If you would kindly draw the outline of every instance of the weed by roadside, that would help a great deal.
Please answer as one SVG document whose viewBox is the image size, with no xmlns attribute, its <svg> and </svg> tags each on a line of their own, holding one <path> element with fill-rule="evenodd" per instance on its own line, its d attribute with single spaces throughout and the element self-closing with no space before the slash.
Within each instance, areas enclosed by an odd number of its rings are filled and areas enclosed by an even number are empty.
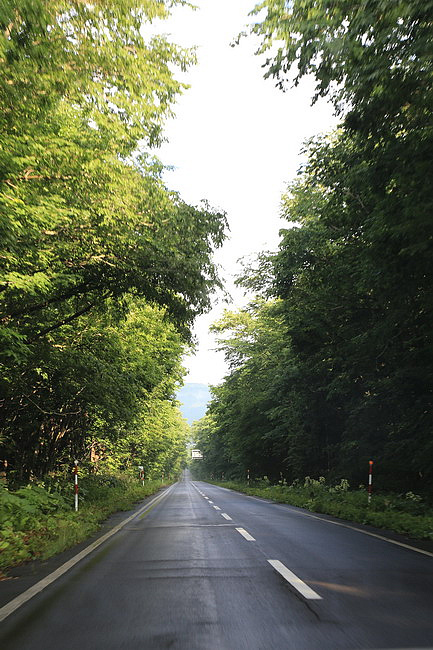
<svg viewBox="0 0 433 650">
<path fill-rule="evenodd" d="M 78 512 L 73 511 L 73 496 L 69 485 L 65 487 L 59 482 L 47 481 L 47 484 L 30 485 L 14 491 L 7 490 L 5 486 L 0 485 L 0 574 L 8 568 L 33 559 L 45 559 L 82 541 L 97 530 L 102 522 L 113 512 L 130 509 L 133 504 L 158 491 L 162 486 L 160 481 L 147 481 L 143 486 L 137 479 L 127 475 L 110 476 L 94 475 L 80 478 L 80 508 Z"/>
<path fill-rule="evenodd" d="M 374 494 L 369 506 L 367 502 L 367 494 L 365 488 L 351 489 L 347 480 L 343 479 L 335 486 L 327 485 L 324 478 L 314 479 L 306 477 L 303 482 L 297 480 L 291 485 L 280 484 L 272 486 L 267 480 L 255 481 L 250 484 L 228 481 L 222 482 L 208 481 L 211 483 L 241 492 L 304 508 L 313 512 L 332 515 L 339 518 L 390 530 L 418 539 L 433 539 L 433 510 L 424 502 L 420 496 L 410 492 L 401 495 L 393 494 Z"/>
</svg>

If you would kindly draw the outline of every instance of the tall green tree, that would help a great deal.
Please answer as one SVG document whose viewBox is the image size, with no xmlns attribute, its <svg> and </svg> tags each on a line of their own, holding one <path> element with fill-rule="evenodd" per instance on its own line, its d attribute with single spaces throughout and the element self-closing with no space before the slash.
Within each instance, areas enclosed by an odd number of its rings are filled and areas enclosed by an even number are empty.
<svg viewBox="0 0 433 650">
<path fill-rule="evenodd" d="M 182 339 L 163 311 L 140 301 L 130 299 L 120 320 L 116 305 L 109 306 L 104 315 L 83 316 L 79 328 L 71 324 L 55 331 L 35 348 L 27 363 L 16 366 L 2 392 L 1 428 L 4 436 L 3 453 L 18 478 L 45 474 L 74 457 L 81 457 L 88 454 L 93 443 L 102 441 L 98 446 L 116 449 L 125 445 L 124 440 L 142 439 L 142 430 L 148 431 L 151 421 L 157 421 L 158 408 L 164 412 L 173 406 L 176 387 L 182 380 L 181 356 L 184 350 Z M 163 441 L 165 425 L 161 420 L 160 436 Z M 155 437 L 155 427 L 153 423 L 152 428 Z"/>
<path fill-rule="evenodd" d="M 316 78 L 315 98 L 329 96 L 342 120 L 341 129 L 330 137 L 313 140 L 306 148 L 308 162 L 283 198 L 282 212 L 292 226 L 283 232 L 278 254 L 259 258 L 259 273 L 251 268 L 243 283 L 246 287 L 281 299 L 278 346 L 268 345 L 269 366 L 274 368 L 268 405 L 257 404 L 266 421 L 256 420 L 256 428 L 242 428 L 241 394 L 250 396 L 245 409 L 254 412 L 254 394 L 258 373 L 247 374 L 248 368 L 258 369 L 259 354 L 246 336 L 230 341 L 229 353 L 236 367 L 217 392 L 213 408 L 214 439 L 228 451 L 231 447 L 252 455 L 270 456 L 262 441 L 270 437 L 268 422 L 277 415 L 289 434 L 284 437 L 288 475 L 325 474 L 363 481 L 369 457 L 377 461 L 378 483 L 387 487 L 430 490 L 432 454 L 431 426 L 433 373 L 432 308 L 432 185 L 426 181 L 432 164 L 432 106 L 433 57 L 432 2 L 401 0 L 392 3 L 375 0 L 331 2 L 327 0 L 265 0 L 256 6 L 257 21 L 252 30 L 262 38 L 261 52 L 268 52 L 266 76 L 275 78 L 281 87 L 292 81 L 296 86 L 306 74 Z M 251 350 L 251 359 L 241 357 L 245 348 Z M 292 355 L 281 364 L 282 356 L 289 348 Z"/>
<path fill-rule="evenodd" d="M 230 368 L 230 373 L 221 386 L 213 388 L 213 399 L 208 410 L 212 424 L 211 431 L 204 443 L 204 465 L 216 462 L 213 472 L 245 478 L 248 469 L 251 477 L 264 476 L 277 480 L 282 476 L 293 477 L 303 469 L 303 460 L 299 455 L 298 438 L 303 436 L 303 429 L 299 425 L 300 412 L 297 397 L 293 390 L 282 392 L 283 377 L 297 374 L 296 361 L 292 352 L 290 340 L 285 335 L 281 302 L 258 299 L 247 308 L 234 313 L 228 312 L 213 327 Z"/>
<path fill-rule="evenodd" d="M 4 4 L 0 21 L 4 28 L 0 45 L 2 73 L 1 92 L 0 208 L 1 212 L 3 325 L 4 349 L 12 355 L 19 353 L 19 344 L 25 344 L 49 330 L 92 309 L 107 298 L 133 290 L 161 304 L 169 304 L 180 320 L 189 325 L 194 314 L 206 307 L 208 290 L 216 278 L 210 255 L 213 246 L 221 244 L 223 219 L 209 209 L 195 210 L 167 191 L 160 179 L 161 165 L 147 156 L 145 149 L 157 143 L 163 119 L 171 113 L 171 105 L 183 86 L 173 78 L 173 65 L 183 68 L 193 60 L 192 55 L 158 37 L 147 42 L 142 35 L 143 22 L 168 15 L 166 2 L 120 2 L 114 0 L 96 3 L 25 1 Z M 141 144 L 141 156 L 131 154 Z"/>
<path fill-rule="evenodd" d="M 429 439 L 433 369 L 431 329 L 432 317 L 432 265 L 424 247 L 411 250 L 407 236 L 389 230 L 386 225 L 405 210 L 404 200 L 396 201 L 392 194 L 399 194 L 402 188 L 395 184 L 390 188 L 385 188 L 374 158 L 367 163 L 363 139 L 343 133 L 338 137 L 312 145 L 310 160 L 303 177 L 293 185 L 284 201 L 285 214 L 290 221 L 297 221 L 301 227 L 285 231 L 276 264 L 277 292 L 284 300 L 288 330 L 309 384 L 322 399 L 322 406 L 316 408 L 316 432 L 324 431 L 328 413 L 339 460 L 334 458 L 333 465 L 358 476 L 369 456 L 375 456 L 387 477 L 400 477 L 404 466 L 406 480 L 422 484 L 430 481 L 431 445 Z M 412 209 L 416 213 L 418 204 L 414 195 Z"/>
<path fill-rule="evenodd" d="M 99 0 L 91 4 L 75 0 L 7 0 L 0 10 L 0 292 L 1 431 L 6 441 L 0 455 L 21 464 L 22 475 L 40 474 L 56 466 L 68 453 L 84 453 L 90 434 L 114 439 L 142 417 L 148 405 L 162 412 L 172 400 L 173 382 L 180 380 L 178 364 L 194 317 L 209 307 L 209 294 L 219 282 L 211 254 L 224 240 L 225 216 L 206 205 L 191 207 L 162 183 L 162 164 L 149 153 L 161 140 L 161 128 L 183 86 L 176 78 L 175 70 L 184 69 L 194 61 L 194 53 L 175 46 L 163 37 L 146 37 L 148 23 L 167 16 L 175 2 L 160 0 Z M 173 347 L 165 350 L 171 335 Z M 146 341 L 139 329 L 148 330 Z"/>
</svg>

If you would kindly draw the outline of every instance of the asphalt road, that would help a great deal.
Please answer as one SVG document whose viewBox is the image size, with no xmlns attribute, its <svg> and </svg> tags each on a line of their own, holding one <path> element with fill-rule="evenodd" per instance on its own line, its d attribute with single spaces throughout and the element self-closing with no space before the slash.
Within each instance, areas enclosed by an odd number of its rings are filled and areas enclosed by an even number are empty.
<svg viewBox="0 0 433 650">
<path fill-rule="evenodd" d="M 189 479 L 188 474 L 148 510 L 136 515 L 107 541 L 1 622 L 0 647 L 4 650 L 156 650 L 169 648 L 176 650 L 280 650 L 375 648 L 433 648 L 433 557 L 388 542 L 314 516 L 293 507 L 274 504 Z M 41 575 L 24 575 L 19 579 L 0 583 L 0 605 L 40 579 Z"/>
</svg>

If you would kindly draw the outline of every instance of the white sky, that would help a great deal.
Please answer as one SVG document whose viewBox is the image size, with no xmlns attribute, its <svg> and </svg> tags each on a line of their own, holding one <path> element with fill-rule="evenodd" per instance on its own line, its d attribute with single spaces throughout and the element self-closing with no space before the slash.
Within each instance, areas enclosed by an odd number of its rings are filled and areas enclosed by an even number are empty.
<svg viewBox="0 0 433 650">
<path fill-rule="evenodd" d="M 171 19 L 161 24 L 160 30 L 170 35 L 172 41 L 184 46 L 198 45 L 199 64 L 190 70 L 183 79 L 192 86 L 180 99 L 175 109 L 177 119 L 169 121 L 165 131 L 168 141 L 157 154 L 165 164 L 175 166 L 174 171 L 166 173 L 166 181 L 170 188 L 177 190 L 188 203 L 195 204 L 206 198 L 211 205 L 226 210 L 230 227 L 230 239 L 216 257 L 234 301 L 228 308 L 235 309 L 245 303 L 241 293 L 233 287 L 233 277 L 240 271 L 239 258 L 264 250 L 277 249 L 279 229 L 288 225 L 279 219 L 280 198 L 288 182 L 294 178 L 302 160 L 299 153 L 304 140 L 317 133 L 331 130 L 336 123 L 330 104 L 319 102 L 311 108 L 312 82 L 306 81 L 297 88 L 285 93 L 275 88 L 273 80 L 264 80 L 260 60 L 254 53 L 258 43 L 251 38 L 242 39 L 239 46 L 230 47 L 231 42 L 250 20 L 248 13 L 255 5 L 255 0 L 195 0 L 198 11 L 181 8 L 175 10 Z M 189 373 L 185 382 L 218 384 L 226 372 L 223 354 L 214 351 L 215 341 L 208 331 L 209 325 L 221 316 L 226 305 L 219 303 L 211 312 L 197 320 L 195 331 L 199 343 L 196 355 L 184 360 Z"/>
</svg>

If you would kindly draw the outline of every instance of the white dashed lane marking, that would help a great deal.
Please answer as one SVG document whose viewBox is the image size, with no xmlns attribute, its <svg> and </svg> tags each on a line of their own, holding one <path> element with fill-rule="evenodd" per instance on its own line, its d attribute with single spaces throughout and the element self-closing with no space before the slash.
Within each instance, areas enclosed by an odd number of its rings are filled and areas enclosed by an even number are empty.
<svg viewBox="0 0 433 650">
<path fill-rule="evenodd" d="M 278 560 L 273 560 L 267 559 L 268 563 L 290 584 L 305 598 L 309 600 L 322 600 L 322 597 L 318 594 L 295 574 L 282 563 Z M 235 528 L 247 541 L 256 541 L 254 537 L 243 528 Z M 232 521 L 232 519 L 227 513 L 221 513 L 221 516 L 228 521 Z M 208 497 L 201 493 L 204 498 L 211 504 L 214 503 Z M 213 508 L 219 511 L 222 509 L 217 506 L 213 505 Z"/>
<path fill-rule="evenodd" d="M 245 529 L 241 528 L 236 528 L 237 531 L 248 541 L 256 541 L 255 538 L 250 535 Z"/>
<path fill-rule="evenodd" d="M 272 567 L 284 578 L 307 599 L 312 600 L 320 600 L 323 598 L 313 590 L 297 576 L 291 571 L 282 563 L 278 560 L 268 560 Z"/>
</svg>

